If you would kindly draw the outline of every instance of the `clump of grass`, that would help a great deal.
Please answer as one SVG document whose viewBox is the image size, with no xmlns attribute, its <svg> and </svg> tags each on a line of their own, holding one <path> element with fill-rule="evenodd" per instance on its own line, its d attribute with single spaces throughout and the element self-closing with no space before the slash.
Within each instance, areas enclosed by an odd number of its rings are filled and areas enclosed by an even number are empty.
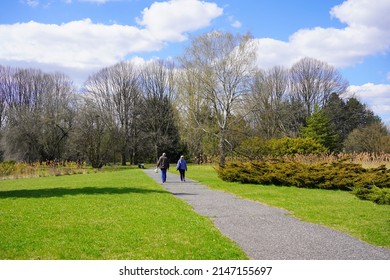
<svg viewBox="0 0 390 280">
<path fill-rule="evenodd" d="M 24 162 L 7 161 L 5 162 L 0 162 L 0 179 L 32 178 L 37 177 L 57 176 L 88 173 L 92 170 L 90 167 L 73 162 L 68 161 L 54 164 L 34 162 L 35 163 L 28 164 Z"/>
<path fill-rule="evenodd" d="M 14 161 L 6 161 L 4 162 L 0 162 L 0 175 L 3 176 L 8 176 L 15 172 L 16 168 L 16 162 Z"/>
<path fill-rule="evenodd" d="M 266 155 L 259 158 L 260 159 L 265 160 L 277 158 L 284 160 L 292 161 L 310 165 L 321 164 L 330 164 L 342 160 L 342 161 L 357 164 L 361 164 L 365 168 L 377 168 L 380 166 L 385 166 L 390 169 L 390 153 L 381 153 L 377 154 L 373 153 L 330 153 L 302 154 L 296 153 L 294 154 L 286 154 L 282 156 Z M 228 158 L 228 161 L 248 161 L 248 157 L 236 156 L 232 156 Z"/>
<path fill-rule="evenodd" d="M 348 162 L 355 164 L 359 164 L 366 168 L 377 168 L 381 166 L 385 166 L 390 169 L 390 154 L 384 153 L 377 154 L 371 153 L 339 153 L 335 154 L 334 153 L 330 154 L 309 154 L 305 155 L 299 154 L 288 156 L 281 157 L 285 159 L 306 164 L 329 164 L 341 161 Z"/>
</svg>

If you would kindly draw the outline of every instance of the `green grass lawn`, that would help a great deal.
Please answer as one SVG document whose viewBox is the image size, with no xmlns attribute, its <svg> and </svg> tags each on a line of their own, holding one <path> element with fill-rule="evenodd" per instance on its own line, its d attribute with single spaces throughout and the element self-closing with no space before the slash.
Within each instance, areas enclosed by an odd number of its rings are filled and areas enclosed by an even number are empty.
<svg viewBox="0 0 390 280">
<path fill-rule="evenodd" d="M 213 166 L 207 165 L 199 166 L 191 164 L 186 177 L 199 181 L 213 189 L 216 189 L 231 193 L 241 197 L 288 210 L 294 216 L 302 220 L 327 226 L 347 233 L 371 244 L 388 248 L 390 248 L 390 205 L 378 205 L 372 202 L 360 200 L 355 196 L 347 192 L 313 189 L 307 189 L 291 187 L 266 186 L 225 182 L 218 178 Z"/>
<path fill-rule="evenodd" d="M 247 259 L 246 255 L 235 243 L 220 234 L 209 219 L 194 213 L 189 206 L 166 191 L 139 169 L 126 169 L 110 172 L 100 172 L 88 174 L 25 179 L 4 180 L 0 181 L 0 259 L 75 259 L 79 260 L 98 259 L 189 259 Z M 347 192 L 253 185 L 224 182 L 218 178 L 212 166 L 200 166 L 190 165 L 188 177 L 199 181 L 214 189 L 230 192 L 242 197 L 289 210 L 292 215 L 303 220 L 328 226 L 348 233 L 371 244 L 390 248 L 390 206 L 360 200 Z"/>
<path fill-rule="evenodd" d="M 194 259 L 247 259 L 245 253 L 234 243 L 222 235 L 212 224 L 210 220 L 193 212 L 189 206 L 166 191 L 139 169 L 128 169 L 119 171 L 53 177 L 7 180 L 0 181 L 0 259 L 75 259 L 79 260 L 100 259 L 138 259 L 142 260 L 175 259 L 189 260 Z"/>
</svg>

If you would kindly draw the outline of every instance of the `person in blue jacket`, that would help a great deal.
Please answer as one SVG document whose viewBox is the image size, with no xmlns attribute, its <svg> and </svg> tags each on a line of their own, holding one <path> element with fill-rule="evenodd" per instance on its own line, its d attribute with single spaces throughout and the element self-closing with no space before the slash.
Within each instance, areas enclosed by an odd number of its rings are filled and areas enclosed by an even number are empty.
<svg viewBox="0 0 390 280">
<path fill-rule="evenodd" d="M 185 159 L 183 155 L 182 155 L 178 161 L 177 163 L 176 170 L 178 170 L 180 173 L 180 178 L 182 182 L 185 182 L 185 173 L 187 170 L 187 164 Z"/>
</svg>

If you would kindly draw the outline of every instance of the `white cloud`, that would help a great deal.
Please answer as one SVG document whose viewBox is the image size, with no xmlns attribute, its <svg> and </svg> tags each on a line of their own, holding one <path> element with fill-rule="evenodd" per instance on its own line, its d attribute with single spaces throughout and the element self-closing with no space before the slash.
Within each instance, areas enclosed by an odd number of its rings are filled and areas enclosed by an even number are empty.
<svg viewBox="0 0 390 280">
<path fill-rule="evenodd" d="M 227 19 L 229 19 L 230 25 L 234 28 L 239 28 L 243 25 L 242 24 L 240 21 L 236 20 L 235 20 L 233 16 L 231 16 Z"/>
<path fill-rule="evenodd" d="M 40 4 L 39 0 L 26 0 L 24 1 L 28 6 L 32 7 L 36 7 Z"/>
<path fill-rule="evenodd" d="M 348 0 L 337 6 L 333 7 L 330 13 L 334 17 L 338 18 L 342 22 L 352 27 L 370 26 L 374 26 L 380 29 L 384 30 L 389 28 L 390 24 L 390 19 L 389 15 L 390 3 L 388 0 L 377 0 L 373 1 L 361 0 Z"/>
<path fill-rule="evenodd" d="M 375 113 L 375 114 L 379 115 L 383 118 L 382 120 L 386 123 L 390 123 L 390 84 L 379 84 L 368 83 L 359 86 L 355 85 L 351 85 L 348 89 L 347 96 L 355 96 L 361 100 L 364 100 L 364 103 L 368 105 Z"/>
<path fill-rule="evenodd" d="M 117 1 L 121 1 L 119 0 L 77 0 L 75 1 L 82 2 L 86 2 L 100 4 L 104 4 L 110 2 Z M 74 3 L 73 2 L 73 0 L 61 0 L 64 2 L 68 4 Z"/>
<path fill-rule="evenodd" d="M 209 3 L 196 0 L 171 0 L 167 2 L 156 2 L 151 5 L 150 8 L 145 8 L 142 13 L 142 19 L 137 20 L 138 23 L 146 28 L 150 35 L 161 40 L 176 41 L 182 41 L 187 39 L 186 32 L 194 31 L 209 25 L 213 19 L 222 15 L 223 9 L 219 7 L 214 3 Z"/>
<path fill-rule="evenodd" d="M 89 2 L 93 3 L 102 4 L 112 1 L 113 0 L 77 0 L 80 2 Z"/>
<path fill-rule="evenodd" d="M 0 25 L 0 62 L 9 62 L 6 64 L 14 64 L 19 61 L 47 65 L 55 64 L 61 67 L 66 67 L 82 69 L 93 69 L 113 64 L 129 55 L 139 52 L 157 51 L 164 47 L 164 43 L 186 39 L 186 33 L 208 26 L 213 19 L 221 15 L 223 10 L 213 3 L 194 0 L 172 0 L 167 2 L 156 2 L 143 11 L 143 16 L 138 22 L 146 28 L 116 24 L 110 25 L 97 24 L 88 19 L 59 24 L 45 24 L 32 21 L 23 23 Z"/>
<path fill-rule="evenodd" d="M 258 45 L 258 58 L 259 66 L 265 68 L 270 68 L 270 67 L 283 65 L 288 66 L 292 65 L 295 61 L 297 56 L 295 50 L 291 48 L 290 43 L 270 38 L 264 38 L 262 39 L 257 39 L 256 42 Z"/>
<path fill-rule="evenodd" d="M 242 25 L 240 21 L 236 20 L 233 22 L 232 22 L 231 26 L 235 28 L 240 28 Z"/>
<path fill-rule="evenodd" d="M 124 57 L 127 53 L 141 51 L 149 51 L 161 49 L 161 43 L 151 38 L 147 32 L 130 26 L 93 24 L 89 18 L 81 21 L 75 21 L 60 25 L 50 24 L 51 25 L 34 22 L 22 23 L 11 25 L 0 25 L 0 48 L 2 51 L 0 55 L 0 59 L 6 60 L 25 61 L 35 62 L 48 64 L 55 63 L 61 66 L 69 67 L 82 68 L 94 67 L 97 65 L 106 65 L 114 63 Z"/>
<path fill-rule="evenodd" d="M 259 46 L 259 66 L 266 68 L 276 65 L 280 65 L 291 66 L 292 63 L 303 57 L 307 56 L 323 60 L 336 67 L 345 67 L 361 63 L 367 56 L 387 53 L 390 48 L 390 9 L 390 1 L 386 0 L 379 0 L 374 2 L 363 0 L 347 0 L 342 4 L 333 8 L 330 12 L 332 16 L 347 24 L 344 29 L 318 27 L 311 29 L 305 29 L 299 30 L 292 35 L 287 42 L 269 39 L 257 39 Z M 269 56 L 269 51 L 271 51 L 271 56 Z"/>
</svg>

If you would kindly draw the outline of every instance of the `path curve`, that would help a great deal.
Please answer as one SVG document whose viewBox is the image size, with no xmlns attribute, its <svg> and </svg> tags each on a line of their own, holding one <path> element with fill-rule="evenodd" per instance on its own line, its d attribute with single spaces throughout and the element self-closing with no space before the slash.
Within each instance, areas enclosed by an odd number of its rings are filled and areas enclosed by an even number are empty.
<svg viewBox="0 0 390 280">
<path fill-rule="evenodd" d="M 188 180 L 184 183 L 180 182 L 179 176 L 168 172 L 168 180 L 162 186 L 178 198 L 183 200 L 192 206 L 195 211 L 202 215 L 210 218 L 221 232 L 239 245 L 251 259 L 272 260 L 390 260 L 390 250 L 370 245 L 346 234 L 326 227 L 302 221 L 289 215 L 288 211 L 240 198 L 230 194 L 210 189 L 193 180 Z M 156 174 L 153 169 L 145 169 L 145 173 L 161 184 L 160 174 Z"/>
</svg>

